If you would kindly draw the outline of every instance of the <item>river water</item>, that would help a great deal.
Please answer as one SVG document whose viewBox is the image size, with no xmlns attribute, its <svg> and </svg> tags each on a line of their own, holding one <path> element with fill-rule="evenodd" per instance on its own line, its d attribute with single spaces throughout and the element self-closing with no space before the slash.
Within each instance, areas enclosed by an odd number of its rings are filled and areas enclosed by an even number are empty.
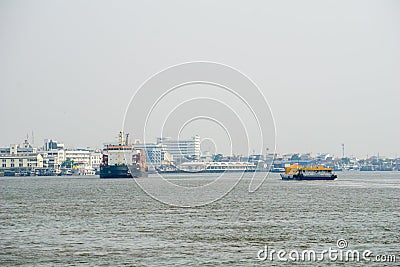
<svg viewBox="0 0 400 267">
<path fill-rule="evenodd" d="M 331 247 L 337 249 L 337 240 L 345 238 L 349 249 L 370 250 L 375 255 L 397 255 L 395 264 L 399 264 L 400 222 L 400 172 L 342 172 L 336 181 L 303 182 L 281 181 L 278 174 L 271 174 L 256 193 L 248 193 L 249 178 L 245 177 L 231 192 L 220 200 L 206 206 L 191 208 L 178 208 L 158 202 L 144 193 L 132 179 L 100 179 L 96 177 L 0 177 L 0 266 L 108 266 L 263 266 L 281 265 L 277 259 L 262 261 L 256 256 L 267 244 L 270 249 L 297 250 L 313 249 L 319 251 Z M 190 183 L 207 182 L 209 176 L 176 176 L 172 178 Z M 318 265 L 342 265 L 339 261 L 325 260 Z M 309 266 L 310 262 L 303 262 L 299 265 Z"/>
</svg>

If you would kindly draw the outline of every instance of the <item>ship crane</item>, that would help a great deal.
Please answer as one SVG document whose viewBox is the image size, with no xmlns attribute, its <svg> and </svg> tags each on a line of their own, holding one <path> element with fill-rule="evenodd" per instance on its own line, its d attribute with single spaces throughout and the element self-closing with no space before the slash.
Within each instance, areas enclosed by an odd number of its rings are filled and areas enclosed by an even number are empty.
<svg viewBox="0 0 400 267">
<path fill-rule="evenodd" d="M 128 145 L 129 144 L 128 140 L 129 136 L 129 133 L 128 133 L 124 136 L 126 136 L 125 139 L 125 145 Z"/>
</svg>

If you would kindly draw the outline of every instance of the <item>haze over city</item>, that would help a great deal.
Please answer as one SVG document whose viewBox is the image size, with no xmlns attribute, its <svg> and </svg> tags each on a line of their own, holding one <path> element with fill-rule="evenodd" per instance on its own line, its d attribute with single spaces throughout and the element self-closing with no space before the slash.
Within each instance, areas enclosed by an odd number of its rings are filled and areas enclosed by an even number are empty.
<svg viewBox="0 0 400 267">
<path fill-rule="evenodd" d="M 378 154 L 395 157 L 400 150 L 399 136 L 400 64 L 400 3 L 396 1 L 304 1 L 254 2 L 244 5 L 229 1 L 188 3 L 184 1 L 34 1 L 1 1 L 0 6 L 0 74 L 2 130 L 0 134 L 0 146 L 20 142 L 34 131 L 35 145 L 42 145 L 44 138 L 54 138 L 72 147 L 101 147 L 103 143 L 114 140 L 121 127 L 125 111 L 131 97 L 146 79 L 169 66 L 192 61 L 211 61 L 232 66 L 250 77 L 258 86 L 270 104 L 276 125 L 277 152 L 329 152 L 341 156 L 341 144 L 346 143 L 346 154 L 360 156 Z M 193 129 L 187 136 L 200 133 Z M 245 149 L 240 150 L 236 153 L 246 153 Z M 217 138 L 225 138 L 222 132 Z"/>
<path fill-rule="evenodd" d="M 238 266 L 285 266 L 292 263 L 307 266 L 399 265 L 400 215 L 400 107 L 400 0 L 259 0 L 251 1 L 117 0 L 0 0 L 0 266 Z"/>
</svg>

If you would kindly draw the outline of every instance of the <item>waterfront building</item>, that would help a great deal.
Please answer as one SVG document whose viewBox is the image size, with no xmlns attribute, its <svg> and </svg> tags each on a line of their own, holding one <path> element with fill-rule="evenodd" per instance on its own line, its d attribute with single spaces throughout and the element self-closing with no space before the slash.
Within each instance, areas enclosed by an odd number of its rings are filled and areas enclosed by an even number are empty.
<svg viewBox="0 0 400 267">
<path fill-rule="evenodd" d="M 46 168 L 59 169 L 63 161 L 64 163 L 65 159 L 65 151 L 62 149 L 58 150 L 56 149 L 52 149 L 50 150 L 40 152 L 43 154 L 44 162 L 44 167 Z"/>
<path fill-rule="evenodd" d="M 162 144 L 145 144 L 135 143 L 134 145 L 135 149 L 137 149 L 144 150 L 146 155 L 146 161 L 148 166 L 151 167 L 160 167 L 160 166 L 165 164 L 169 165 L 172 161 L 173 160 L 173 156 L 167 151 L 166 145 Z"/>
<path fill-rule="evenodd" d="M 59 169 L 62 163 L 66 159 L 65 157 L 64 144 L 60 144 L 56 141 L 53 139 L 45 139 L 44 141 L 44 145 L 41 152 L 40 150 L 40 152 L 43 156 L 44 162 L 43 167 L 46 168 L 55 169 Z"/>
<path fill-rule="evenodd" d="M 43 166 L 43 158 L 40 154 L 34 153 L 16 153 L 14 154 L 0 154 L 0 160 L 1 168 L 4 169 L 30 168 L 42 168 Z"/>
<path fill-rule="evenodd" d="M 74 165 L 78 168 L 83 168 L 87 166 L 90 166 L 90 151 L 86 150 L 66 150 L 65 153 L 65 157 L 66 161 L 68 158 L 69 160 L 74 162 Z"/>
<path fill-rule="evenodd" d="M 77 149 L 75 150 L 66 150 L 64 151 L 65 155 L 65 160 L 69 160 L 73 162 L 74 164 L 74 168 L 80 170 L 81 174 L 88 174 L 89 170 L 91 170 L 98 169 L 100 165 L 102 156 L 102 152 L 85 149 Z"/>
<path fill-rule="evenodd" d="M 28 142 L 28 139 L 25 139 L 22 145 L 13 144 L 7 147 L 0 148 L 0 168 L 4 169 L 33 168 L 39 168 L 43 167 L 43 158 L 41 154 L 37 153 L 36 148 L 31 147 L 33 146 Z"/>
<path fill-rule="evenodd" d="M 102 153 L 99 151 L 91 151 L 90 158 L 90 166 L 95 169 L 99 169 L 102 157 Z"/>
<path fill-rule="evenodd" d="M 168 137 L 157 137 L 157 144 L 161 144 L 165 146 L 168 152 L 172 155 L 175 162 L 179 164 L 179 163 L 184 162 L 190 160 L 199 160 L 201 151 L 200 150 L 200 137 L 197 135 L 189 139 L 185 139 L 175 140 Z"/>
<path fill-rule="evenodd" d="M 101 158 L 101 154 L 97 152 L 93 153 L 92 151 L 84 149 L 78 149 L 76 150 L 65 150 L 65 160 L 69 160 L 69 161 L 73 162 L 73 169 L 74 169 L 81 175 L 93 175 L 95 172 L 94 167 L 92 164 L 94 163 L 99 166 Z"/>
</svg>

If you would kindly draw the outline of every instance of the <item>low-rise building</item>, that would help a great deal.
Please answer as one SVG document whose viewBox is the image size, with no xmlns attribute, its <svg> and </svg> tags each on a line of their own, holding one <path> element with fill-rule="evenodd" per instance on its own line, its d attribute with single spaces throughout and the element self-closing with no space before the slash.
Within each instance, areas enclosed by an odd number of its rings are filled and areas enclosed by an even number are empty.
<svg viewBox="0 0 400 267">
<path fill-rule="evenodd" d="M 0 154 L 0 165 L 2 169 L 7 169 L 28 168 L 42 168 L 43 166 L 43 158 L 40 154 L 34 153 L 18 153 L 16 154 Z"/>
<path fill-rule="evenodd" d="M 98 151 L 92 151 L 90 155 L 90 166 L 95 169 L 99 169 L 102 157 L 102 153 Z"/>
<path fill-rule="evenodd" d="M 44 160 L 44 167 L 48 168 L 59 169 L 63 161 L 65 161 L 65 151 L 61 149 L 59 150 L 55 149 L 51 149 L 51 150 L 41 152 L 43 156 Z"/>
<path fill-rule="evenodd" d="M 74 164 L 77 168 L 84 168 L 88 166 L 90 166 L 90 151 L 86 150 L 66 150 L 65 153 L 65 157 L 66 161 L 68 158 L 71 162 L 72 160 Z"/>
<path fill-rule="evenodd" d="M 28 139 L 25 139 L 22 145 L 13 144 L 7 147 L 0 148 L 0 169 L 22 169 L 35 168 L 39 168 L 43 167 L 43 157 L 39 152 L 38 154 L 35 147 L 34 149 L 28 141 Z"/>
<path fill-rule="evenodd" d="M 101 160 L 101 153 L 97 151 L 95 151 L 84 149 L 78 149 L 74 150 L 66 150 L 64 151 L 65 155 L 65 160 L 70 160 L 68 161 L 73 162 L 73 167 L 79 174 L 84 175 L 92 175 L 96 172 L 94 171 L 99 168 Z"/>
</svg>

